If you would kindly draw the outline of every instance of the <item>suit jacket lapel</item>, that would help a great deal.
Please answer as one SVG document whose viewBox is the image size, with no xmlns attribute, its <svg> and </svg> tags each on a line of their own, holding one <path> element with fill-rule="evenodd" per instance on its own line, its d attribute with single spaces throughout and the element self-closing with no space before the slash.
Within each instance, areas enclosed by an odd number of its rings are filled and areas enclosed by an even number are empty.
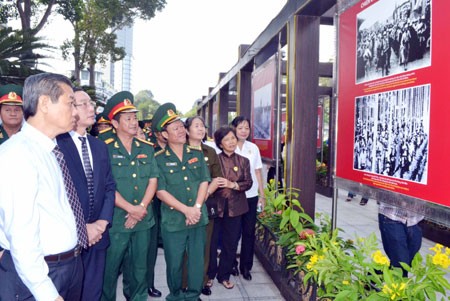
<svg viewBox="0 0 450 301">
<path fill-rule="evenodd" d="M 70 134 L 68 134 L 63 138 L 64 146 L 66 147 L 68 155 L 71 157 L 66 159 L 68 160 L 72 160 L 75 164 L 77 173 L 79 173 L 79 176 L 86 181 L 86 176 L 84 170 L 83 163 L 81 159 L 75 144 Z"/>
</svg>

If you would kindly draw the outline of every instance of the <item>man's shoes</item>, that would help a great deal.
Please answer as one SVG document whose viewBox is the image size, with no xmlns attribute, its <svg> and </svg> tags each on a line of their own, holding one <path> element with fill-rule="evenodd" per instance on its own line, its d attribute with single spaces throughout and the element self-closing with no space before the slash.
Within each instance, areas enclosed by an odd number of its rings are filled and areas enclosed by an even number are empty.
<svg viewBox="0 0 450 301">
<path fill-rule="evenodd" d="M 242 270 L 241 273 L 244 279 L 248 281 L 252 280 L 252 277 L 250 271 L 246 270 Z"/>
<path fill-rule="evenodd" d="M 204 295 L 209 295 L 207 296 L 211 295 L 212 292 L 211 291 L 210 287 L 206 286 L 205 285 L 202 289 L 201 293 Z"/>
<path fill-rule="evenodd" d="M 368 199 L 366 198 L 362 198 L 360 202 L 360 205 L 363 206 L 364 206 L 368 203 Z"/>
<path fill-rule="evenodd" d="M 153 287 L 148 289 L 148 295 L 151 297 L 158 298 L 162 296 L 162 293 L 157 289 Z"/>
<path fill-rule="evenodd" d="M 237 266 L 233 266 L 231 273 L 233 276 L 239 276 L 239 272 Z"/>
</svg>

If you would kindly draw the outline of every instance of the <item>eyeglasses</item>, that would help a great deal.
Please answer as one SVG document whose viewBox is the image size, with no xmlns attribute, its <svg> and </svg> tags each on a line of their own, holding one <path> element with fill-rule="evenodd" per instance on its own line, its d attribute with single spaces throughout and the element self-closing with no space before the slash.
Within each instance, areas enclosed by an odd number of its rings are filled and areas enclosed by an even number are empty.
<svg viewBox="0 0 450 301">
<path fill-rule="evenodd" d="M 85 101 L 79 104 L 75 104 L 74 102 L 74 106 L 75 108 L 82 107 L 85 109 L 89 107 L 89 106 L 94 107 L 96 106 L 96 103 L 95 102 L 91 100 L 92 101 Z"/>
</svg>

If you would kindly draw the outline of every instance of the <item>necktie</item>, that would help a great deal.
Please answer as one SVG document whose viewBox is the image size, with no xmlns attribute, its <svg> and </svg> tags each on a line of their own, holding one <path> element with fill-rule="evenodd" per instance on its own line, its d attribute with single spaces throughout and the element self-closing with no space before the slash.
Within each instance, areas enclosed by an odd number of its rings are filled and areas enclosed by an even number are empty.
<svg viewBox="0 0 450 301">
<path fill-rule="evenodd" d="M 88 151 L 86 140 L 86 137 L 77 137 L 81 140 L 82 146 L 82 156 L 85 173 L 87 181 L 88 192 L 89 196 L 89 212 L 87 221 L 89 221 L 90 220 L 93 209 L 94 201 L 94 185 L 93 172 L 90 161 Z"/>
<path fill-rule="evenodd" d="M 66 193 L 74 215 L 75 216 L 78 241 L 79 245 L 84 248 L 87 248 L 88 244 L 87 230 L 85 224 L 82 210 L 80 202 L 74 185 L 66 164 L 63 153 L 60 150 L 59 146 L 57 144 L 53 150 L 56 157 L 58 164 L 60 165 L 63 177 Z"/>
</svg>

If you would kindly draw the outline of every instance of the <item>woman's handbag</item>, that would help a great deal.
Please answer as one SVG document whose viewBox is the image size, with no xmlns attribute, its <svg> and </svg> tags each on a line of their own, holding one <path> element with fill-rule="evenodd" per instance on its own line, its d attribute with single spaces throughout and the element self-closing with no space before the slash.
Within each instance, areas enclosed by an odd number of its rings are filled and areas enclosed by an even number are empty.
<svg viewBox="0 0 450 301">
<path fill-rule="evenodd" d="M 206 203 L 208 213 L 208 217 L 209 219 L 213 219 L 217 217 L 218 215 L 218 202 L 217 198 L 214 197 L 214 195 L 212 195 L 207 198 Z"/>
</svg>

